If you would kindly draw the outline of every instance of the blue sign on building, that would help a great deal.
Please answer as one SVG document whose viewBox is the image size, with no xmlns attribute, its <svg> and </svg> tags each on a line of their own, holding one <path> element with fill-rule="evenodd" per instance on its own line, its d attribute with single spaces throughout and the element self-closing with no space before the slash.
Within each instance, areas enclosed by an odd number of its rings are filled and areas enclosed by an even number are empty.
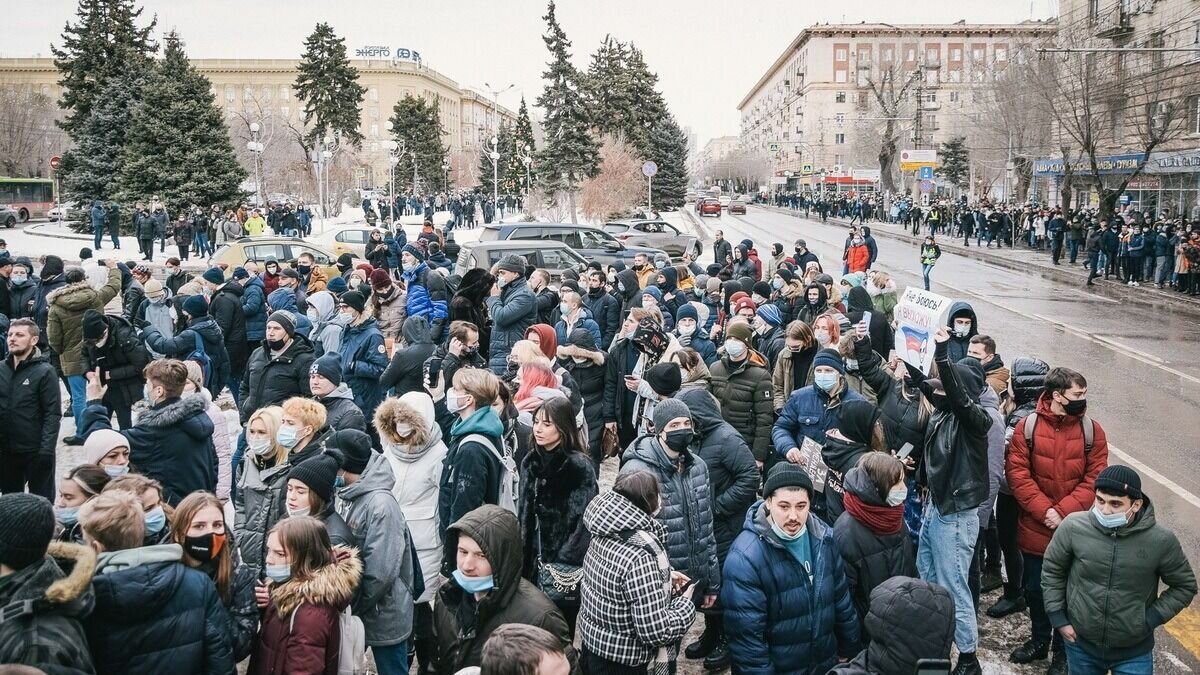
<svg viewBox="0 0 1200 675">
<path fill-rule="evenodd" d="M 919 168 L 919 178 L 922 180 L 932 180 L 934 176 L 934 172 L 933 167 L 925 166 Z"/>
<path fill-rule="evenodd" d="M 1110 175 L 1129 174 L 1143 165 L 1143 154 L 1122 154 L 1120 155 L 1110 155 L 1097 157 L 1097 167 L 1101 175 Z M 1032 173 L 1036 176 L 1064 176 L 1064 161 L 1060 158 L 1046 158 L 1035 160 Z M 1071 170 L 1074 175 L 1088 175 L 1092 173 L 1091 161 L 1086 157 L 1071 161 Z"/>
</svg>

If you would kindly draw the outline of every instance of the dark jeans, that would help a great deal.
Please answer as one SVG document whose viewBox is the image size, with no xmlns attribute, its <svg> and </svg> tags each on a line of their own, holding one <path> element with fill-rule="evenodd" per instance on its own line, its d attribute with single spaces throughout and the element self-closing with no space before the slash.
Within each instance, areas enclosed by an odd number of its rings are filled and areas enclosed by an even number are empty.
<svg viewBox="0 0 1200 675">
<path fill-rule="evenodd" d="M 418 673 L 423 671 L 434 672 L 434 661 L 437 651 L 437 643 L 434 638 L 433 625 L 433 612 L 431 602 L 415 603 L 414 608 L 412 634 L 408 642 L 412 649 L 412 661 L 418 664 Z"/>
<path fill-rule="evenodd" d="M 55 456 L 35 452 L 31 453 L 0 453 L 0 493 L 4 494 L 25 492 L 28 484 L 28 492 L 39 495 L 53 502 L 56 496 L 55 467 Z"/>
<path fill-rule="evenodd" d="M 1127 275 L 1133 282 L 1142 282 L 1143 262 L 1143 256 L 1130 256 L 1128 260 L 1128 271 Z"/>
<path fill-rule="evenodd" d="M 1095 251 L 1088 254 L 1089 274 L 1087 281 L 1090 282 L 1101 274 L 1098 268 L 1099 264 L 1099 251 Z"/>
<path fill-rule="evenodd" d="M 1011 599 L 1019 598 L 1023 593 L 1023 555 L 1017 544 L 1017 522 L 1021 512 L 1019 505 L 1013 495 L 998 492 L 995 514 L 999 541 L 1003 557 L 1003 562 L 1007 580 L 1004 587 L 1004 597 Z"/>
<path fill-rule="evenodd" d="M 103 237 L 105 230 L 103 226 L 95 227 L 93 232 L 94 236 L 94 250 L 100 250 Z"/>
<path fill-rule="evenodd" d="M 153 257 L 154 253 L 153 248 L 154 239 L 139 239 L 139 244 L 143 254 L 147 259 L 149 261 L 153 261 Z"/>
<path fill-rule="evenodd" d="M 1111 276 L 1118 276 L 1118 256 L 1115 250 L 1111 250 L 1106 253 L 1107 258 L 1107 262 L 1104 273 L 1107 280 Z"/>
<path fill-rule="evenodd" d="M 1053 649 L 1062 650 L 1062 639 L 1061 634 L 1054 630 L 1044 607 L 1044 598 L 1041 582 L 1041 574 L 1044 557 L 1023 553 L 1025 591 L 1032 627 L 1032 639 L 1041 642 L 1050 641 Z"/>
<path fill-rule="evenodd" d="M 108 413 L 110 420 L 113 414 L 117 416 L 120 430 L 124 430 L 132 428 L 131 405 L 121 402 L 106 399 L 102 402 Z"/>
<path fill-rule="evenodd" d="M 1068 247 L 1069 261 L 1071 264 L 1075 264 L 1078 254 L 1080 246 L 1080 242 L 1077 240 L 1071 240 L 1067 242 Z"/>
<path fill-rule="evenodd" d="M 185 261 L 189 260 L 190 250 L 190 245 L 179 244 L 177 246 L 180 260 Z"/>
<path fill-rule="evenodd" d="M 631 666 L 612 661 L 592 653 L 585 644 L 582 649 L 582 670 L 587 675 L 645 675 L 647 671 L 647 665 Z M 672 673 L 674 670 L 674 663 L 672 663 Z"/>
</svg>

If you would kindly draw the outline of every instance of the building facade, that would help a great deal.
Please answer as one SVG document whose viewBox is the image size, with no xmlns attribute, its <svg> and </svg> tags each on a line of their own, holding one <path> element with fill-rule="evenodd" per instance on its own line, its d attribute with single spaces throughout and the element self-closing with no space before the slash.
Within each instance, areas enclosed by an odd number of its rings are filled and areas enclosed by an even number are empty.
<svg viewBox="0 0 1200 675">
<path fill-rule="evenodd" d="M 901 148 L 931 149 L 948 139 L 968 132 L 985 102 L 984 89 L 1008 64 L 1021 46 L 1053 37 L 1056 23 L 1032 21 L 1015 24 L 943 24 L 896 25 L 882 24 L 815 25 L 801 31 L 738 104 L 741 120 L 740 139 L 745 148 L 770 155 L 777 184 L 800 190 L 822 177 L 850 178 L 854 169 L 879 170 L 878 155 L 886 119 L 876 93 L 880 92 L 889 103 L 903 90 L 907 95 L 894 106 Z"/>
</svg>

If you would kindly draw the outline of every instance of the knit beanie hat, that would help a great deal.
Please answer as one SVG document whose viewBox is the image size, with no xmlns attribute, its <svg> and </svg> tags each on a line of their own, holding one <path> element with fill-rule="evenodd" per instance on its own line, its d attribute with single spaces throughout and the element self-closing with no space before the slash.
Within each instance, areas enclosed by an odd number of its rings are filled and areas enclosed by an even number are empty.
<svg viewBox="0 0 1200 675">
<path fill-rule="evenodd" d="M 129 447 L 130 443 L 121 433 L 111 429 L 99 429 L 90 433 L 86 438 L 83 447 L 85 464 L 96 464 L 113 449 L 123 447 Z"/>
<path fill-rule="evenodd" d="M 710 276 L 702 273 L 695 276 L 694 279 L 694 284 L 693 284 L 696 289 L 706 289 Z"/>
<path fill-rule="evenodd" d="M 813 359 L 812 365 L 814 369 L 820 366 L 826 366 L 834 369 L 839 373 L 844 375 L 845 369 L 842 358 L 837 350 L 827 348 L 819 351 Z"/>
<path fill-rule="evenodd" d="M 756 310 L 756 315 L 771 326 L 776 327 L 782 325 L 782 316 L 777 306 L 773 304 L 764 304 Z"/>
<path fill-rule="evenodd" d="M 204 375 L 201 366 L 197 361 L 191 359 L 183 361 L 187 374 L 186 380 L 192 384 L 197 392 L 205 389 L 204 384 Z"/>
<path fill-rule="evenodd" d="M 296 479 L 305 485 L 319 496 L 328 504 L 332 501 L 337 472 L 341 469 L 342 457 L 341 452 L 325 450 L 325 452 L 305 460 L 293 467 L 288 474 L 288 480 Z"/>
<path fill-rule="evenodd" d="M 44 557 L 54 534 L 55 518 L 51 503 L 43 497 L 28 493 L 10 493 L 0 496 L 0 563 L 16 570 L 20 570 L 38 562 Z"/>
<path fill-rule="evenodd" d="M 1122 465 L 1109 465 L 1099 475 L 1095 481 L 1094 486 L 1096 490 L 1102 490 L 1107 494 L 1118 496 L 1127 496 L 1133 499 L 1143 498 L 1140 475 L 1132 468 Z"/>
<path fill-rule="evenodd" d="M 208 303 L 206 299 L 203 295 L 191 295 L 185 299 L 182 306 L 183 310 L 189 317 L 194 318 L 202 317 L 208 315 Z"/>
<path fill-rule="evenodd" d="M 498 271 L 506 271 L 524 275 L 526 263 L 525 259 L 517 255 L 506 255 L 496 264 L 495 269 Z"/>
<path fill-rule="evenodd" d="M 777 275 L 783 280 L 786 285 L 795 279 L 795 274 L 791 270 L 786 267 L 782 266 L 776 270 L 775 273 Z"/>
<path fill-rule="evenodd" d="M 272 313 L 268 318 L 268 323 L 274 322 L 284 329 L 289 337 L 293 337 L 296 330 L 296 319 L 294 314 L 285 310 L 279 310 Z"/>
<path fill-rule="evenodd" d="M 359 291 L 349 291 L 342 295 L 339 302 L 352 308 L 360 313 L 364 312 L 366 307 L 366 299 Z"/>
<path fill-rule="evenodd" d="M 102 314 L 93 309 L 87 309 L 84 314 L 82 320 L 83 338 L 91 340 L 96 340 L 103 336 L 106 326 Z"/>
<path fill-rule="evenodd" d="M 237 280 L 241 280 L 249 278 L 249 272 L 243 267 L 238 266 L 234 270 L 232 276 L 233 279 Z"/>
<path fill-rule="evenodd" d="M 336 265 L 340 270 L 349 270 L 353 265 L 353 256 L 349 253 L 343 253 L 337 258 Z"/>
<path fill-rule="evenodd" d="M 698 314 L 696 308 L 690 303 L 685 303 L 677 309 L 675 317 L 677 322 L 683 319 L 688 318 L 698 321 Z"/>
<path fill-rule="evenodd" d="M 342 381 L 342 371 L 339 356 L 336 354 L 326 354 L 312 362 L 310 369 L 310 374 L 316 374 L 332 383 L 336 388 Z"/>
<path fill-rule="evenodd" d="M 659 395 L 669 397 L 678 392 L 682 385 L 682 379 L 679 364 L 669 361 L 656 364 L 646 371 L 645 378 L 650 387 Z"/>
<path fill-rule="evenodd" d="M 370 436 L 364 432 L 356 429 L 344 429 L 333 433 L 327 441 L 327 445 L 339 449 L 344 457 L 340 467 L 348 473 L 362 474 L 373 455 L 372 441 Z"/>
<path fill-rule="evenodd" d="M 752 290 L 753 294 L 756 294 L 767 299 L 771 294 L 772 290 L 770 284 L 765 281 L 759 281 L 754 284 Z"/>
<path fill-rule="evenodd" d="M 217 267 L 210 267 L 203 273 L 202 278 L 206 281 L 210 283 L 219 285 L 225 283 L 224 275 L 221 269 Z"/>
<path fill-rule="evenodd" d="M 568 337 L 567 344 L 592 352 L 599 351 L 594 336 L 587 328 L 574 328 Z"/>
<path fill-rule="evenodd" d="M 738 314 L 743 309 L 749 308 L 753 313 L 757 308 L 753 300 L 747 297 L 743 297 L 736 301 L 733 307 L 733 313 Z"/>
<path fill-rule="evenodd" d="M 805 469 L 798 465 L 790 462 L 779 462 L 772 467 L 765 482 L 763 493 L 764 497 L 770 497 L 778 490 L 782 488 L 803 488 L 811 497 L 813 490 L 813 486 L 811 478 Z"/>
<path fill-rule="evenodd" d="M 331 278 L 327 283 L 326 290 L 330 293 L 336 296 L 345 293 L 348 289 L 348 285 L 345 279 L 339 276 Z"/>
<path fill-rule="evenodd" d="M 371 274 L 369 280 L 371 287 L 376 290 L 385 289 L 392 285 L 392 280 L 390 275 L 386 269 L 376 269 Z"/>
<path fill-rule="evenodd" d="M 402 249 L 402 253 L 406 252 L 410 254 L 420 262 L 425 261 L 427 254 L 423 245 L 418 240 L 406 244 Z"/>
<path fill-rule="evenodd" d="M 686 404 L 677 399 L 670 398 L 658 402 L 655 406 L 652 415 L 652 423 L 657 434 L 661 432 L 672 420 L 679 418 L 691 418 L 690 411 Z"/>
<path fill-rule="evenodd" d="M 715 276 L 711 276 L 707 281 L 705 285 L 705 289 L 707 293 L 712 294 L 717 293 L 721 287 L 721 280 Z"/>
<path fill-rule="evenodd" d="M 749 347 L 751 345 L 753 332 L 749 325 L 743 321 L 731 322 L 726 330 L 726 337 L 736 339 L 744 343 Z"/>
</svg>

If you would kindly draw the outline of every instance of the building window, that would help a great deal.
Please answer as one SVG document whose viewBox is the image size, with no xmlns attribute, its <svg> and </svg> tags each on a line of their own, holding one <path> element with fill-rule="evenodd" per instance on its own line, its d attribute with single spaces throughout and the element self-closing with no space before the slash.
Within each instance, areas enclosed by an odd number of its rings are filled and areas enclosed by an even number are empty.
<svg viewBox="0 0 1200 675">
<path fill-rule="evenodd" d="M 846 93 L 843 91 L 838 91 L 835 95 L 835 103 L 846 103 Z"/>
<path fill-rule="evenodd" d="M 926 60 L 927 64 L 934 64 L 940 62 L 940 50 L 935 47 L 928 47 L 926 54 Z"/>
<path fill-rule="evenodd" d="M 290 107 L 285 105 L 286 106 L 281 106 L 280 110 L 281 114 L 284 119 L 290 119 L 290 114 L 291 112 Z"/>
<path fill-rule="evenodd" d="M 985 48 L 981 46 L 973 48 L 972 54 L 972 59 L 977 62 L 983 62 L 985 59 Z"/>
<path fill-rule="evenodd" d="M 375 120 L 379 119 L 379 110 L 376 106 L 369 109 L 369 115 L 371 119 Z"/>
<path fill-rule="evenodd" d="M 894 57 L 894 48 L 890 46 L 886 46 L 881 49 L 881 61 L 885 64 L 889 64 L 893 61 Z"/>
<path fill-rule="evenodd" d="M 1200 95 L 1194 95 L 1189 98 L 1188 105 L 1188 109 L 1187 128 L 1189 133 L 1194 134 L 1200 134 Z"/>
<path fill-rule="evenodd" d="M 288 100 L 290 96 L 290 91 L 289 86 L 283 85 L 279 87 L 279 98 L 282 100 Z"/>
<path fill-rule="evenodd" d="M 836 61 L 843 62 L 847 60 L 848 55 L 848 51 L 845 47 L 840 47 L 835 49 L 834 60 Z"/>
<path fill-rule="evenodd" d="M 962 61 L 962 52 L 961 48 L 951 48 L 949 58 L 952 61 Z"/>
<path fill-rule="evenodd" d="M 845 144 L 845 133 L 835 133 L 835 144 L 842 145 L 840 144 Z"/>
<path fill-rule="evenodd" d="M 844 70 L 839 70 L 835 72 L 835 83 L 845 83 L 848 81 L 847 72 Z"/>
<path fill-rule="evenodd" d="M 268 85 L 264 85 L 262 88 L 262 101 L 270 101 L 272 94 L 272 88 Z"/>
<path fill-rule="evenodd" d="M 837 113 L 835 116 L 835 123 L 839 126 L 844 125 L 845 121 L 845 113 Z"/>
<path fill-rule="evenodd" d="M 859 70 L 857 74 L 857 85 L 860 87 L 867 87 L 869 84 L 869 76 L 868 71 L 864 70 Z"/>
<path fill-rule="evenodd" d="M 927 69 L 926 72 L 926 83 L 932 86 L 937 85 L 938 81 L 938 69 Z"/>
<path fill-rule="evenodd" d="M 254 99 L 253 88 L 247 85 L 243 87 L 243 101 L 250 101 Z"/>
<path fill-rule="evenodd" d="M 949 98 L 950 102 L 959 102 L 959 92 L 955 91 L 951 91 L 949 94 Z"/>
<path fill-rule="evenodd" d="M 925 95 L 925 102 L 930 103 L 937 103 L 937 97 L 936 92 L 930 92 Z"/>
<path fill-rule="evenodd" d="M 225 86 L 225 97 L 227 102 L 232 102 L 236 100 L 236 89 L 234 85 L 230 84 Z"/>
<path fill-rule="evenodd" d="M 924 124 L 925 122 L 926 131 L 935 131 L 938 129 L 937 120 L 937 116 L 931 113 L 925 115 Z"/>
<path fill-rule="evenodd" d="M 996 46 L 994 51 L 996 63 L 1002 63 L 1007 61 L 1007 48 L 1004 46 Z"/>
<path fill-rule="evenodd" d="M 948 72 L 948 81 L 952 83 L 956 83 L 961 82 L 961 71 L 957 70 L 952 70 Z"/>
<path fill-rule="evenodd" d="M 843 163 L 843 155 L 841 154 L 835 154 L 834 157 L 834 163 L 840 167 Z"/>
<path fill-rule="evenodd" d="M 368 90 L 369 100 L 374 101 L 379 101 L 378 88 L 372 87 Z"/>
</svg>

